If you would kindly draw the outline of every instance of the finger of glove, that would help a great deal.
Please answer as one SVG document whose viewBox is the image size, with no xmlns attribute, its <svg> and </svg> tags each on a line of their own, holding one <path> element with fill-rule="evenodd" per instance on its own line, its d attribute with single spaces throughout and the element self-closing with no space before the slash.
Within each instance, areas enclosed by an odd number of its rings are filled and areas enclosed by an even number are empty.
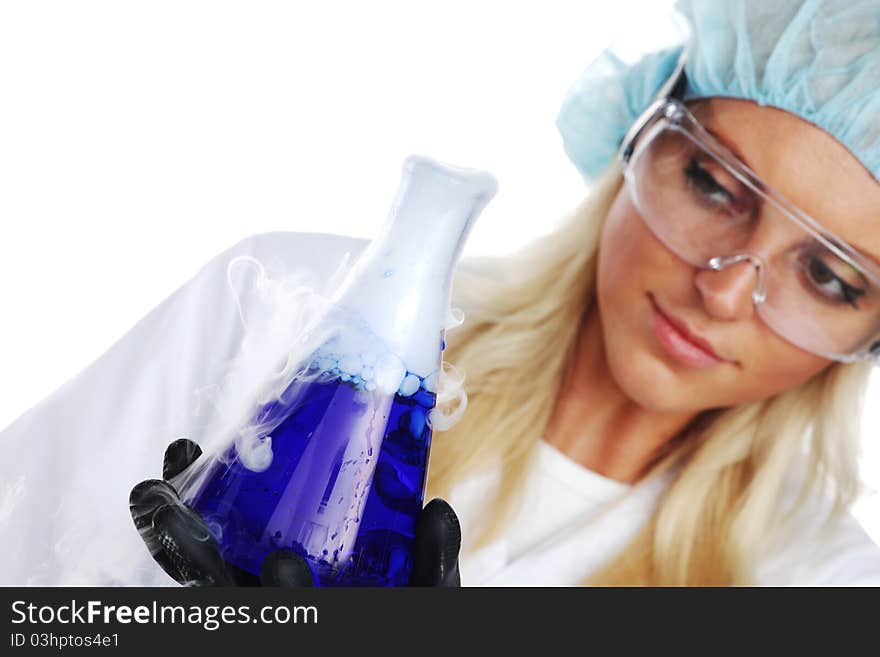
<svg viewBox="0 0 880 657">
<path fill-rule="evenodd" d="M 434 498 L 425 507 L 420 514 L 416 524 L 414 554 L 414 565 L 410 584 L 414 586 L 429 586 L 452 587 L 460 586 L 460 577 L 458 561 L 461 541 L 461 532 L 459 520 L 451 506 L 441 498 Z"/>
<path fill-rule="evenodd" d="M 200 446 L 193 441 L 186 438 L 179 438 L 170 444 L 166 449 L 163 462 L 163 479 L 170 480 L 179 474 L 195 461 L 202 453 Z"/>
<path fill-rule="evenodd" d="M 166 547 L 161 539 L 163 535 L 155 531 L 154 520 L 157 511 L 172 506 L 182 506 L 184 513 L 193 511 L 180 502 L 176 491 L 169 483 L 162 480 L 146 480 L 134 487 L 130 495 L 130 510 L 134 523 L 151 555 L 163 568 L 167 573 L 180 582 L 188 576 L 183 573 L 173 563 L 173 559 L 165 553 Z M 260 583 L 257 577 L 225 563 L 225 570 L 235 585 L 246 586 L 256 586 Z M 160 517 L 159 526 L 163 524 L 164 520 Z"/>
<path fill-rule="evenodd" d="M 315 587 L 314 577 L 308 563 L 299 555 L 288 550 L 277 550 L 267 556 L 262 565 L 260 579 L 263 586 L 286 587 Z"/>
<path fill-rule="evenodd" d="M 130 491 L 129 504 L 130 512 L 136 527 L 140 530 L 147 528 L 152 528 L 153 517 L 157 509 L 172 504 L 180 503 L 177 492 L 167 481 L 152 479 L 140 482 Z"/>
<path fill-rule="evenodd" d="M 145 539 L 154 558 L 167 573 L 181 584 L 199 586 L 231 586 L 235 583 L 227 572 L 216 543 L 207 526 L 199 514 L 189 507 L 178 502 L 166 505 L 156 510 L 153 516 L 152 532 L 147 532 Z"/>
</svg>

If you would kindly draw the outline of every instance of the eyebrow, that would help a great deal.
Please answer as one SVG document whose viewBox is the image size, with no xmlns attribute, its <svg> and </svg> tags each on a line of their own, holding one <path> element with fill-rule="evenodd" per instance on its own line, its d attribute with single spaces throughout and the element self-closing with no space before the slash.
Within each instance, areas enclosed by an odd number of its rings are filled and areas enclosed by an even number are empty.
<svg viewBox="0 0 880 657">
<path fill-rule="evenodd" d="M 844 240 L 843 242 L 869 262 L 874 268 L 873 275 L 880 275 L 880 258 L 862 249 L 857 247 L 848 241 Z"/>
<path fill-rule="evenodd" d="M 753 171 L 755 171 L 749 162 L 732 142 L 708 126 L 703 123 L 701 123 L 704 129 L 716 139 L 720 143 L 724 146 L 744 164 Z"/>
</svg>

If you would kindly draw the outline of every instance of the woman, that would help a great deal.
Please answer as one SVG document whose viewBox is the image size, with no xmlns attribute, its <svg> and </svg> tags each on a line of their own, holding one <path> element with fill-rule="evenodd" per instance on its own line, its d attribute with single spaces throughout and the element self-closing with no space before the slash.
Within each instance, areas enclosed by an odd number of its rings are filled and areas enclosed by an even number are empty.
<svg viewBox="0 0 880 657">
<path fill-rule="evenodd" d="M 629 68 L 609 55 L 589 68 L 567 96 L 558 120 L 568 154 L 593 187 L 590 196 L 558 229 L 510 258 L 464 261 L 456 274 L 454 300 L 465 312 L 465 325 L 449 335 L 445 357 L 466 373 L 469 407 L 456 427 L 433 438 L 427 498 L 447 498 L 461 519 L 461 583 L 691 585 L 880 583 L 880 551 L 846 512 L 858 491 L 857 422 L 880 325 L 880 232 L 871 221 L 880 200 L 880 132 L 874 119 L 880 104 L 880 2 L 680 2 L 692 30 L 688 48 L 653 53 Z M 219 294 L 215 281 L 230 255 L 294 253 L 293 242 L 274 235 L 249 239 L 221 257 L 75 382 L 11 426 L 9 440 L 33 435 L 62 413 L 80 436 L 58 449 L 90 450 L 105 466 L 107 481 L 67 486 L 70 496 L 90 487 L 94 494 L 61 509 L 33 498 L 30 508 L 61 519 L 102 496 L 113 499 L 122 484 L 148 477 L 163 434 L 198 437 L 198 425 L 179 432 L 181 413 L 149 391 L 150 406 L 123 409 L 97 431 L 79 421 L 85 410 L 75 390 L 110 390 L 114 374 L 137 350 L 155 350 L 157 371 L 174 377 L 168 401 L 217 376 L 221 354 L 234 352 L 233 319 L 213 296 L 213 317 L 189 310 L 202 293 Z M 94 540 L 72 522 L 51 537 L 48 556 L 20 511 L 42 461 L 29 450 L 32 467 L 7 466 L 8 527 L 26 533 L 32 552 L 11 554 L 3 581 L 74 583 L 64 572 L 77 571 L 80 582 L 113 582 L 134 540 L 105 523 Z M 420 540 L 421 580 L 450 585 L 458 579 L 456 516 L 442 500 L 427 505 Z M 311 254 L 358 253 L 356 241 L 312 235 Z M 302 574 L 281 561 L 269 579 L 294 581 Z M 176 443 L 169 461 L 192 459 L 191 443 Z M 171 322 L 194 327 L 186 339 L 172 339 Z M 147 584 L 150 564 L 138 563 L 136 581 Z M 106 558 L 108 537 L 122 544 Z M 90 397 L 92 416 L 108 417 Z M 128 443 L 108 440 L 123 431 Z"/>
<path fill-rule="evenodd" d="M 871 218 L 880 198 L 880 127 L 877 123 L 880 4 L 832 2 L 683 2 L 678 5 L 692 28 L 682 82 L 675 79 L 678 50 L 651 54 L 629 69 L 614 61 L 596 63 L 572 89 L 557 120 L 570 157 L 588 179 L 604 171 L 590 199 L 563 227 L 510 263 L 506 289 L 479 289 L 480 279 L 459 277 L 456 283 L 493 307 L 471 320 L 451 342 L 449 357 L 468 373 L 470 404 L 461 424 L 435 441 L 429 490 L 442 495 L 459 473 L 493 454 L 509 454 L 500 477 L 496 528 L 510 522 L 503 506 L 519 507 L 520 481 L 539 436 L 586 469 L 618 482 L 644 485 L 677 463 L 654 507 L 644 503 L 630 534 L 611 519 L 594 518 L 589 500 L 580 502 L 590 523 L 602 527 L 570 541 L 582 551 L 553 550 L 555 535 L 543 544 L 526 537 L 513 542 L 526 556 L 489 583 L 508 579 L 621 584 L 862 583 L 880 581 L 880 552 L 843 515 L 857 491 L 857 419 L 871 360 L 844 362 L 872 344 L 873 331 L 848 322 L 857 315 L 876 313 L 876 274 L 858 272 L 790 218 L 803 216 L 770 201 L 765 192 L 776 189 L 825 228 L 877 261 L 880 236 Z M 818 508 L 797 497 L 824 488 L 828 478 L 833 492 L 827 539 L 818 540 Z M 658 94 L 683 97 L 697 121 L 681 115 L 674 104 L 652 108 L 655 91 L 672 78 Z M 761 181 L 748 182 L 732 153 L 748 163 Z M 610 155 L 621 145 L 626 185 Z M 782 525 L 786 500 L 796 513 L 788 530 Z M 612 489 L 593 505 L 623 498 Z M 584 471 L 575 483 L 597 492 Z M 694 336 L 703 348 L 682 342 L 682 330 Z M 541 462 L 556 463 L 539 442 Z M 479 444 L 463 439 L 467 435 L 492 436 Z"/>
<path fill-rule="evenodd" d="M 579 552 L 552 551 L 557 538 L 519 537 L 512 543 L 526 554 L 519 567 L 486 582 L 533 581 L 633 584 L 880 583 L 880 551 L 841 517 L 857 492 L 857 424 L 876 334 L 880 232 L 872 218 L 880 200 L 880 126 L 876 119 L 880 93 L 880 4 L 873 2 L 681 2 L 692 32 L 682 79 L 677 78 L 678 49 L 649 56 L 630 69 L 612 61 L 601 77 L 589 69 L 567 97 L 558 121 L 570 157 L 588 179 L 604 170 L 589 201 L 559 230 L 507 263 L 502 285 L 463 275 L 455 283 L 484 304 L 450 343 L 449 358 L 468 373 L 469 407 L 461 423 L 434 443 L 429 491 L 444 495 L 463 471 L 479 468 L 492 455 L 506 455 L 494 510 L 500 528 L 511 522 L 505 514 L 521 505 L 521 481 L 539 437 L 585 468 L 575 483 L 603 500 L 580 502 L 586 517 L 620 493 L 591 484 L 588 471 L 628 485 L 646 484 L 676 463 L 678 467 L 638 535 L 629 536 L 611 519 L 601 533 L 584 533 Z M 783 532 L 784 502 L 825 488 L 824 477 L 834 490 L 829 538 L 819 541 L 813 516 Z M 861 266 L 835 248 L 843 240 L 860 251 Z M 620 145 L 626 184 L 611 154 Z M 665 96 L 684 98 L 693 118 L 675 102 L 662 102 Z M 796 511 L 820 512 L 800 499 L 790 506 Z M 792 201 L 788 207 L 773 200 L 773 189 Z M 627 537 L 604 549 L 609 533 Z M 650 106 L 663 79 L 659 105 Z"/>
</svg>

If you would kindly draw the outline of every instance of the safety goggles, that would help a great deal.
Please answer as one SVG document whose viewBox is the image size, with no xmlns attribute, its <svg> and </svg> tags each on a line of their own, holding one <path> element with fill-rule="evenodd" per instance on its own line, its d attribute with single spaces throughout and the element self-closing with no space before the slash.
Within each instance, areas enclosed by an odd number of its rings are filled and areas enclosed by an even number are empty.
<svg viewBox="0 0 880 657">
<path fill-rule="evenodd" d="M 769 186 L 699 123 L 679 99 L 668 96 L 659 98 L 631 128 L 619 151 L 626 184 L 635 206 L 650 231 L 676 255 L 696 267 L 718 271 L 741 262 L 750 263 L 757 272 L 752 297 L 758 316 L 779 336 L 804 350 L 835 361 L 850 362 L 871 358 L 880 360 L 880 265 L 835 236 Z"/>
</svg>

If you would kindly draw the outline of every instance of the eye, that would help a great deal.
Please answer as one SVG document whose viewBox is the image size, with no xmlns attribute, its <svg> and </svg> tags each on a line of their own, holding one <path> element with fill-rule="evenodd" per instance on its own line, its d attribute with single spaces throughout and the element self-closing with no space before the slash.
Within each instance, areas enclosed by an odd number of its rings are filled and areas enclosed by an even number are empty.
<svg viewBox="0 0 880 657">
<path fill-rule="evenodd" d="M 696 158 L 692 157 L 689 161 L 684 171 L 685 175 L 690 186 L 714 205 L 723 205 L 732 201 L 732 195 L 723 187 L 718 183 L 712 175 L 697 162 Z"/>
<path fill-rule="evenodd" d="M 696 201 L 705 207 L 718 211 L 738 220 L 750 220 L 756 217 L 760 203 L 752 192 L 742 185 L 721 165 L 712 160 L 702 163 L 697 155 L 693 154 L 684 168 L 685 184 L 696 197 Z"/>
<path fill-rule="evenodd" d="M 834 272 L 822 259 L 810 254 L 803 254 L 801 259 L 804 270 L 808 277 L 811 285 L 823 296 L 836 303 L 848 303 L 854 308 L 859 309 L 857 302 L 858 298 L 865 294 L 866 290 L 850 285 L 838 276 Z"/>
</svg>

